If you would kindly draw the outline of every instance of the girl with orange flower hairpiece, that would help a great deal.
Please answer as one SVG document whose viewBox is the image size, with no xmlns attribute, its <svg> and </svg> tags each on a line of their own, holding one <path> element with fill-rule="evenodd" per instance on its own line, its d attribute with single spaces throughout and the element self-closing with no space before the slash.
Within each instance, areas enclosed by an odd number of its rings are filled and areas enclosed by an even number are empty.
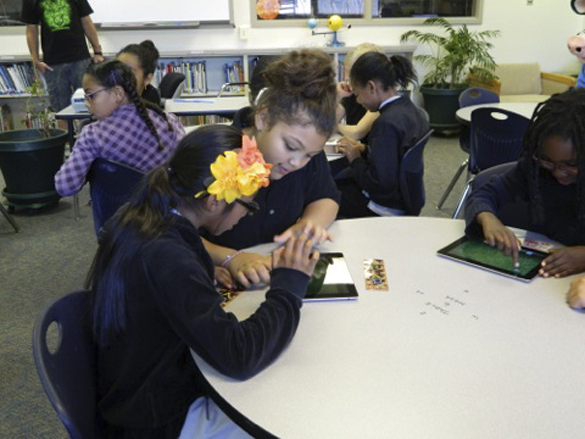
<svg viewBox="0 0 585 439">
<path fill-rule="evenodd" d="M 242 139 L 241 131 L 233 127 L 218 125 L 202 127 L 183 138 L 169 163 L 149 173 L 132 199 L 107 222 L 100 234 L 100 244 L 86 285 L 91 289 L 91 325 L 98 352 L 97 374 L 100 378 L 97 389 L 99 414 L 105 425 L 104 437 L 179 438 L 204 437 L 208 438 L 251 437 L 225 415 L 206 394 L 200 382 L 198 369 L 190 354 L 191 348 L 220 372 L 235 379 L 247 379 L 271 364 L 292 339 L 299 323 L 301 302 L 319 255 L 306 235 L 291 238 L 271 255 L 272 272 L 271 287 L 263 303 L 247 320 L 240 322 L 222 308 L 222 295 L 217 292 L 214 283 L 214 265 L 220 264 L 207 253 L 198 232 L 200 228 L 211 234 L 219 234 L 231 228 L 248 213 L 257 210 L 253 199 L 258 189 L 268 185 L 271 167 L 251 139 Z M 256 436 L 251 425 L 249 433 Z"/>
</svg>

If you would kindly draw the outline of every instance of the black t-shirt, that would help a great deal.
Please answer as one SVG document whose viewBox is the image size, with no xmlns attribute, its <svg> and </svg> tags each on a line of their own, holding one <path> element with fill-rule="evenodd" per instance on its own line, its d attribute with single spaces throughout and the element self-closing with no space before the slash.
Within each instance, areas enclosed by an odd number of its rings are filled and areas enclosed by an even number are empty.
<svg viewBox="0 0 585 439">
<path fill-rule="evenodd" d="M 41 44 L 43 55 L 43 61 L 49 65 L 54 65 L 82 60 L 90 57 L 82 25 L 81 18 L 90 15 L 93 11 L 87 0 L 24 0 L 22 6 L 21 20 L 27 24 L 41 25 Z"/>
</svg>

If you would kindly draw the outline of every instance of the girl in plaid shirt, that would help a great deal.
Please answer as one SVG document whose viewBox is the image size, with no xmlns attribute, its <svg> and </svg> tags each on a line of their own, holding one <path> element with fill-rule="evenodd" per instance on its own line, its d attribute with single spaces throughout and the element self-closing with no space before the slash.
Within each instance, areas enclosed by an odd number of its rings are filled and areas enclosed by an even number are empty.
<svg viewBox="0 0 585 439">
<path fill-rule="evenodd" d="M 185 133 L 177 117 L 171 114 L 167 114 L 158 107 L 142 100 L 136 89 L 136 78 L 130 68 L 118 60 L 113 60 L 89 66 L 83 78 L 83 86 L 88 109 L 97 121 L 83 128 L 68 159 L 55 176 L 56 191 L 63 196 L 72 195 L 80 191 L 86 181 L 89 169 L 93 161 L 99 157 L 118 162 L 146 172 L 166 162 Z"/>
</svg>

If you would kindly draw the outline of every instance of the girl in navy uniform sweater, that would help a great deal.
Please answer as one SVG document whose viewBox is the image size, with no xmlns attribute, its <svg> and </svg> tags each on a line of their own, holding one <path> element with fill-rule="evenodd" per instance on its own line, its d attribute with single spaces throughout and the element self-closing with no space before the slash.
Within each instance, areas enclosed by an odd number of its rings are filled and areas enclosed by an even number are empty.
<svg viewBox="0 0 585 439">
<path fill-rule="evenodd" d="M 230 229 L 243 217 L 259 209 L 253 198 L 258 188 L 267 185 L 270 169 L 252 142 L 243 142 L 239 129 L 225 126 L 207 126 L 184 137 L 170 163 L 147 174 L 137 194 L 106 224 L 100 237 L 100 244 L 88 282 L 93 294 L 92 325 L 98 348 L 97 378 L 98 409 L 109 438 L 238 438 L 250 437 L 225 416 L 205 394 L 198 369 L 190 354 L 191 348 L 220 372 L 235 379 L 247 379 L 268 366 L 290 342 L 299 323 L 301 303 L 318 256 L 307 236 L 291 237 L 271 255 L 272 281 L 266 299 L 252 316 L 241 322 L 222 308 L 222 297 L 215 289 L 213 263 L 199 236 L 200 228 L 214 235 Z M 244 146 L 239 152 L 232 150 Z"/>
<path fill-rule="evenodd" d="M 507 224 L 543 234 L 569 247 L 552 252 L 542 263 L 540 274 L 545 277 L 562 277 L 585 271 L 585 185 L 583 181 L 585 174 L 585 89 L 574 89 L 551 97 L 537 107 L 528 126 L 524 142 L 524 152 L 516 166 L 507 173 L 493 177 L 485 184 L 473 192 L 466 203 L 465 211 L 468 234 L 483 237 L 490 245 L 495 246 L 517 259 L 519 247 L 518 240 L 512 231 L 506 227 L 498 217 L 504 209 L 515 208 L 514 218 Z"/>
<path fill-rule="evenodd" d="M 405 206 L 399 187 L 399 170 L 403 155 L 430 127 L 423 111 L 415 106 L 408 97 L 401 97 L 396 90 L 400 86 L 404 88 L 416 81 L 416 75 L 409 60 L 401 56 L 393 56 L 389 58 L 379 52 L 368 52 L 359 57 L 352 67 L 350 73 L 350 84 L 358 102 L 371 112 L 379 111 L 380 115 L 374 122 L 369 134 L 367 146 L 361 143 L 346 137 L 341 140 L 338 147 L 349 162 L 349 166 L 334 177 L 342 196 L 339 217 L 350 218 L 380 215 L 403 214 Z M 422 181 L 422 171 L 417 177 Z"/>
</svg>

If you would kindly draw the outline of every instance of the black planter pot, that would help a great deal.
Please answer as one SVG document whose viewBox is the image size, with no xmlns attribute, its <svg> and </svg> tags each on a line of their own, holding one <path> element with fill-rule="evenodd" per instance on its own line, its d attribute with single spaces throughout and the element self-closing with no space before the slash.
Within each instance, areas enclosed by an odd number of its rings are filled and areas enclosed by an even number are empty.
<svg viewBox="0 0 585 439">
<path fill-rule="evenodd" d="M 67 132 L 63 130 L 53 130 L 51 138 L 43 138 L 41 132 L 36 129 L 8 131 L 0 134 L 0 166 L 6 186 L 2 192 L 12 210 L 16 207 L 39 208 L 56 203 L 60 198 L 54 187 L 54 176 L 63 163 Z"/>
<path fill-rule="evenodd" d="M 436 133 L 457 133 L 460 129 L 461 125 L 456 119 L 455 114 L 459 107 L 459 95 L 464 91 L 466 87 L 451 89 L 441 89 L 428 86 L 421 86 L 420 91 L 423 96 L 425 109 L 429 115 L 430 121 L 430 127 L 434 129 Z"/>
</svg>

